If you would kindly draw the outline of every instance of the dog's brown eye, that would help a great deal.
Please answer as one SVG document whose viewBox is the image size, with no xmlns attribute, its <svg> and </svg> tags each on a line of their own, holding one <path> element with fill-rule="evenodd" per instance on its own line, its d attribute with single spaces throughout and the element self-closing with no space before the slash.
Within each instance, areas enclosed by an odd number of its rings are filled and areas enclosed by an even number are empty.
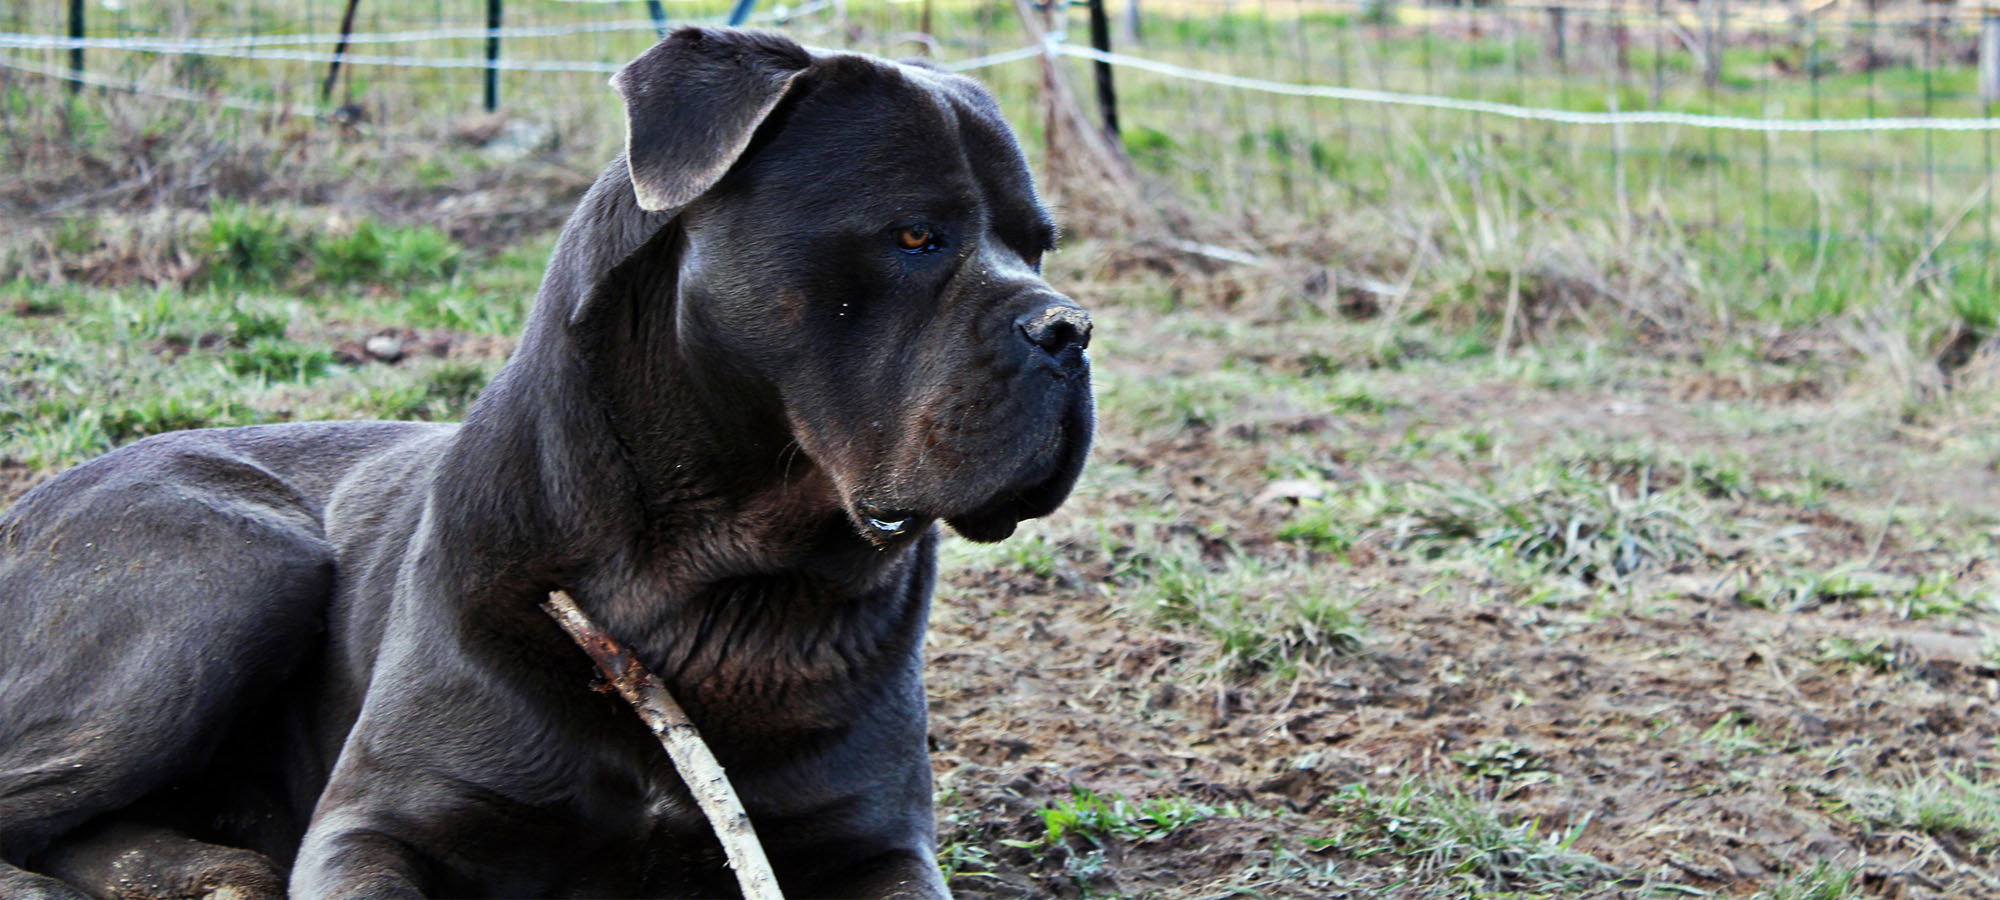
<svg viewBox="0 0 2000 900">
<path fill-rule="evenodd" d="M 937 248 L 935 231 L 926 226 L 914 226 L 900 229 L 896 235 L 896 241 L 899 247 L 908 252 L 920 252 Z"/>
</svg>

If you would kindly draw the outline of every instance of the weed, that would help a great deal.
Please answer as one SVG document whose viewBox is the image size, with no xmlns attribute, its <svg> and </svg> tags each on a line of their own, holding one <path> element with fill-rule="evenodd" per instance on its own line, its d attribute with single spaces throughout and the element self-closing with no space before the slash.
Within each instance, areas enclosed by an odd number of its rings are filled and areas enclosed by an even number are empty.
<svg viewBox="0 0 2000 900">
<path fill-rule="evenodd" d="M 1521 483 L 1473 486 L 1411 481 L 1394 490 L 1372 487 L 1349 499 L 1364 519 L 1387 532 L 1393 546 L 1415 548 L 1434 559 L 1455 546 L 1500 550 L 1551 573 L 1578 578 L 1586 583 L 1618 584 L 1645 565 L 1679 563 L 1701 554 L 1699 510 L 1681 494 L 1646 490 L 1628 496 L 1615 485 L 1593 483 L 1561 469 L 1532 476 Z"/>
<path fill-rule="evenodd" d="M 271 381 L 308 382 L 325 376 L 335 367 L 335 361 L 331 353 L 321 348 L 311 348 L 281 338 L 259 337 L 242 348 L 229 351 L 225 357 L 225 367 L 234 375 Z"/>
<path fill-rule="evenodd" d="M 1819 639 L 1816 645 L 1816 655 L 1819 662 L 1844 669 L 1866 671 L 1880 674 L 1892 671 L 1899 666 L 1898 646 L 1885 638 L 1861 639 L 1840 636 L 1829 636 Z"/>
<path fill-rule="evenodd" d="M 1359 819 L 1358 825 L 1321 844 L 1363 858 L 1387 854 L 1405 858 L 1421 877 L 1443 877 L 1469 882 L 1478 890 L 1493 891 L 1528 888 L 1540 891 L 1584 889 L 1615 876 L 1612 866 L 1572 848 L 1583 829 L 1582 823 L 1557 834 L 1540 834 L 1539 821 L 1511 822 L 1494 807 L 1452 784 L 1407 780 L 1388 793 L 1378 793 L 1359 783 L 1345 786 L 1334 799 L 1344 812 Z"/>
<path fill-rule="evenodd" d="M 358 388 L 351 396 L 350 403 L 354 412 L 395 420 L 447 421 L 461 418 L 492 374 L 485 366 L 468 362 L 444 362 L 428 369 L 416 380 L 401 380 Z"/>
<path fill-rule="evenodd" d="M 1726 713 L 1700 734 L 1699 741 L 1711 745 L 1724 759 L 1732 759 L 1746 755 L 1764 752 L 1768 748 L 1762 728 L 1753 720 L 1740 712 L 1732 710 Z"/>
<path fill-rule="evenodd" d="M 1296 674 L 1300 667 L 1360 652 L 1364 629 L 1352 603 L 1335 595 L 1316 572 L 1289 566 L 1270 566 L 1253 558 L 1233 554 L 1214 564 L 1206 563 L 1199 548 L 1169 542 L 1134 560 L 1125 572 L 1138 605 L 1160 620 L 1195 628 L 1213 640 L 1218 667 L 1239 678 L 1271 673 L 1286 676 Z"/>
<path fill-rule="evenodd" d="M 1825 860 L 1819 860 L 1809 869 L 1792 873 L 1781 882 L 1758 892 L 1750 900 L 1847 900 L 1861 895 L 1860 868 L 1837 868 Z"/>
<path fill-rule="evenodd" d="M 1989 777 L 1977 779 L 1949 769 L 1915 776 L 1896 786 L 1866 785 L 1850 787 L 1840 793 L 1847 813 L 1860 823 L 1875 828 L 1918 831 L 1964 847 L 1977 855 L 2000 850 L 2000 783 Z"/>
<path fill-rule="evenodd" d="M 1471 775 L 1486 779 L 1514 784 L 1535 784 L 1552 780 L 1555 776 L 1546 769 L 1546 760 L 1541 755 L 1510 741 L 1500 741 L 1482 744 L 1470 750 L 1452 754 L 1451 758 Z"/>
<path fill-rule="evenodd" d="M 1828 603 L 1850 602 L 1879 597 L 1883 591 L 1878 583 L 1860 577 L 1849 567 L 1837 567 L 1823 572 L 1795 571 L 1772 578 L 1768 584 L 1752 584 L 1737 590 L 1736 599 L 1745 605 L 1776 612 L 1793 612 Z"/>
<path fill-rule="evenodd" d="M 1212 806 L 1180 798 L 1155 798 L 1135 802 L 1121 795 L 1105 795 L 1073 785 L 1070 798 L 1058 801 L 1042 812 L 1045 832 L 1038 844 L 1030 842 L 1030 846 L 1053 847 L 1076 835 L 1099 847 L 1111 839 L 1137 843 L 1164 839 L 1197 823 L 1214 818 L 1239 818 L 1245 813 L 1235 805 Z"/>
<path fill-rule="evenodd" d="M 130 404 L 105 410 L 97 419 L 97 424 L 109 445 L 116 445 L 148 436 L 190 429 L 240 423 L 257 418 L 231 401 L 205 401 L 174 394 L 149 394 Z"/>
<path fill-rule="evenodd" d="M 222 203 L 213 208 L 208 231 L 208 277 L 213 283 L 228 287 L 267 287 L 286 281 L 304 256 L 304 243 L 287 223 L 271 212 L 237 204 Z"/>
<path fill-rule="evenodd" d="M 337 284 L 360 282 L 401 284 L 416 281 L 434 281 L 446 279 L 455 273 L 463 253 L 462 249 L 440 230 L 429 226 L 403 227 L 385 226 L 364 219 L 349 234 L 319 238 L 309 252 L 315 264 L 315 275 L 321 280 Z"/>
<path fill-rule="evenodd" d="M 1302 544 L 1319 551 L 1331 553 L 1344 562 L 1348 560 L 1348 554 L 1360 537 L 1359 533 L 1351 528 L 1347 518 L 1339 509 L 1320 502 L 1302 502 L 1294 511 L 1288 520 L 1276 530 L 1275 535 L 1279 540 Z"/>
<path fill-rule="evenodd" d="M 938 852 L 938 863 L 944 879 L 948 882 L 958 878 L 992 877 L 992 852 L 985 847 L 961 841 L 949 841 L 940 846 Z"/>
</svg>

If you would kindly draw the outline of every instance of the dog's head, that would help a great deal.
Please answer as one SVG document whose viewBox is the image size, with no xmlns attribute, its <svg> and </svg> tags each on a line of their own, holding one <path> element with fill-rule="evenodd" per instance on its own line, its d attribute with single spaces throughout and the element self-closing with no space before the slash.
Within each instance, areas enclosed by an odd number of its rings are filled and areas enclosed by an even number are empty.
<svg viewBox="0 0 2000 900">
<path fill-rule="evenodd" d="M 628 165 L 633 193 L 642 209 L 675 214 L 679 240 L 673 316 L 676 351 L 707 383 L 703 396 L 757 411 L 827 475 L 857 530 L 883 544 L 940 519 L 975 541 L 1004 539 L 1020 520 L 1048 514 L 1067 496 L 1081 469 L 1092 431 L 1087 313 L 1040 277 L 1041 256 L 1054 247 L 1054 224 L 1037 198 L 1028 167 L 993 98 L 976 81 L 934 69 L 851 54 L 810 52 L 779 36 L 687 28 L 673 34 L 613 77 L 629 113 Z"/>
</svg>

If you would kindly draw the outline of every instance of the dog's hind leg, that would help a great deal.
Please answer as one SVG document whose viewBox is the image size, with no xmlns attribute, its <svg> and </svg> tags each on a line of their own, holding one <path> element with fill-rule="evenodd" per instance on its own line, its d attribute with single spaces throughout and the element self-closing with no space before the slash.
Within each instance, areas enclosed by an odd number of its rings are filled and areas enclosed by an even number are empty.
<svg viewBox="0 0 2000 900">
<path fill-rule="evenodd" d="M 307 505 L 274 476 L 252 465 L 168 445 L 138 460 L 101 459 L 44 484 L 0 520 L 0 711 L 0 859 L 20 866 L 68 833 L 201 772 L 240 716 L 285 682 L 317 646 L 332 578 L 332 556 Z M 202 797 L 184 799 L 188 815 L 201 816 Z"/>
<path fill-rule="evenodd" d="M 284 900 L 284 878 L 270 860 L 253 851 L 202 843 L 165 827 L 126 823 L 90 827 L 66 837 L 36 861 L 38 869 L 98 896 L 123 900 Z"/>
<path fill-rule="evenodd" d="M 93 900 L 90 896 L 75 888 L 51 878 L 31 873 L 0 862 L 0 897 L 9 900 Z"/>
</svg>

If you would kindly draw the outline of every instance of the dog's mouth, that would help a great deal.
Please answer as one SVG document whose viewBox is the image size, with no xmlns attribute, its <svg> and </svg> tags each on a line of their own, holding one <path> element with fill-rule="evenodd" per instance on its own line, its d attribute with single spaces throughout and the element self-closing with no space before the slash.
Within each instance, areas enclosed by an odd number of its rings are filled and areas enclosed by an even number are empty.
<svg viewBox="0 0 2000 900">
<path fill-rule="evenodd" d="M 868 507 L 861 507 L 856 510 L 855 515 L 866 535 L 879 542 L 887 542 L 922 529 L 920 524 L 928 521 L 924 516 L 905 510 L 887 510 Z"/>
</svg>

